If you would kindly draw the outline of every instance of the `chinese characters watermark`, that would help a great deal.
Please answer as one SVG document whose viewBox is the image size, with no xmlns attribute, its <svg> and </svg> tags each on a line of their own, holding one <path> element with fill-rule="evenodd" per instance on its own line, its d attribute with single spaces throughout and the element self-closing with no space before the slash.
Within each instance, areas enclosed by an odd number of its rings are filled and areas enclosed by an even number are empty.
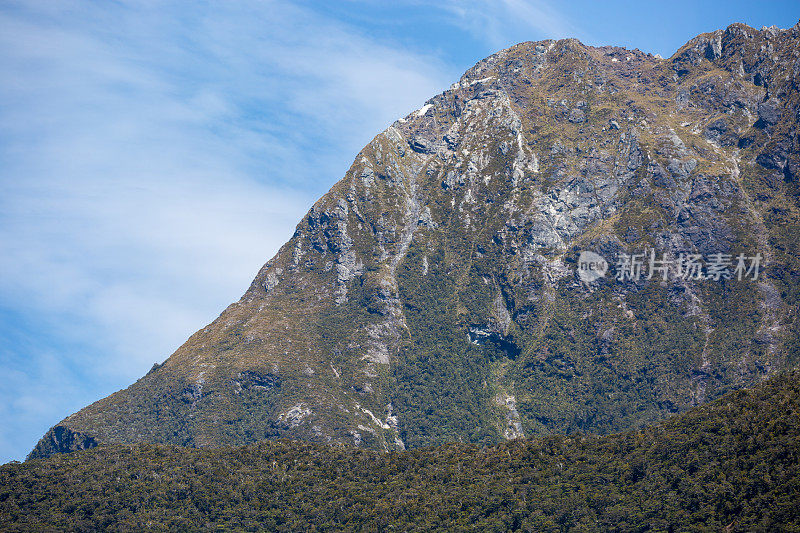
<svg viewBox="0 0 800 533">
<path fill-rule="evenodd" d="M 710 280 L 714 281 L 727 280 L 758 279 L 762 266 L 763 257 L 759 252 L 752 256 L 741 253 L 737 255 L 717 252 L 704 257 L 700 254 L 682 253 L 675 257 L 665 254 L 657 255 L 654 249 L 638 253 L 621 253 L 616 261 L 614 278 L 618 281 L 638 281 L 642 279 L 666 281 L 670 279 L 685 280 Z M 582 251 L 578 259 L 578 275 L 582 281 L 588 283 L 603 277 L 609 270 L 607 260 L 595 252 Z"/>
</svg>

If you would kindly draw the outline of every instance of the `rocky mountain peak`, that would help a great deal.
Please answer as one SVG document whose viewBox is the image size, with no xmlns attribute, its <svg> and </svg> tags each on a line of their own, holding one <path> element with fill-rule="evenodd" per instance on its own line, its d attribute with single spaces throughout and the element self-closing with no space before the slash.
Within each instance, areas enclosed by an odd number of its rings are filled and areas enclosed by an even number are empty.
<svg viewBox="0 0 800 533">
<path fill-rule="evenodd" d="M 33 456 L 71 449 L 66 443 L 151 441 L 196 446 L 251 442 L 281 436 L 388 449 L 455 441 L 484 443 L 554 431 L 610 432 L 645 425 L 796 364 L 799 263 L 797 106 L 798 31 L 734 26 L 694 38 L 667 60 L 633 49 L 586 46 L 574 39 L 521 43 L 478 62 L 451 87 L 381 132 L 358 154 L 345 176 L 301 219 L 292 238 L 264 265 L 243 297 L 137 383 L 69 417 L 42 439 Z M 608 272 L 588 280 L 579 270 L 584 251 L 607 261 Z M 737 271 L 736 257 L 747 259 L 747 271 Z"/>
</svg>

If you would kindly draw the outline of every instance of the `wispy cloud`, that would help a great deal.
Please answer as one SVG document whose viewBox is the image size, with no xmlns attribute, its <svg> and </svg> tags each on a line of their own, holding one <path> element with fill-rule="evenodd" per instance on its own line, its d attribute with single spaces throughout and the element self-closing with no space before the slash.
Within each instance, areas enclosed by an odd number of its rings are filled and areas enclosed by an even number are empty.
<svg viewBox="0 0 800 533">
<path fill-rule="evenodd" d="M 586 40 L 586 34 L 549 2 L 538 0 L 444 0 L 439 7 L 450 13 L 453 22 L 472 34 L 476 38 L 484 40 L 494 49 L 506 47 L 521 41 L 551 38 L 561 38 L 574 37 Z"/>
<path fill-rule="evenodd" d="M 90 394 L 111 392 L 162 359 L 241 294 L 260 265 L 290 236 L 295 223 L 315 198 L 341 176 L 358 149 L 384 127 L 448 85 L 457 76 L 434 58 L 376 42 L 343 24 L 284 2 L 159 3 L 142 0 L 122 3 L 44 2 L 6 2 L 0 9 L 0 245 L 0 304 L 3 344 L 0 381 L 0 461 L 19 456 L 45 428 L 84 403 Z M 77 394 L 74 379 L 86 381 Z"/>
</svg>

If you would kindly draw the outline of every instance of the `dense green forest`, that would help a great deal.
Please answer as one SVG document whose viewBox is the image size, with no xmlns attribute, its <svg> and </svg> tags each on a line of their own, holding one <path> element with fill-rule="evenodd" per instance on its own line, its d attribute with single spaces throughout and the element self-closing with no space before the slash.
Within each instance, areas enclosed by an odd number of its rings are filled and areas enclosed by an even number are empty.
<svg viewBox="0 0 800 533">
<path fill-rule="evenodd" d="M 198 449 L 151 445 L 111 446 L 0 466 L 0 528 L 5 531 L 141 531 L 145 530 L 406 531 L 453 530 L 499 531 L 800 531 L 800 372 L 794 370 L 752 389 L 739 391 L 645 430 L 600 437 L 574 435 L 518 440 L 487 448 L 460 444 L 398 452 L 382 453 L 342 446 L 332 447 L 283 440 L 227 449 Z"/>
</svg>

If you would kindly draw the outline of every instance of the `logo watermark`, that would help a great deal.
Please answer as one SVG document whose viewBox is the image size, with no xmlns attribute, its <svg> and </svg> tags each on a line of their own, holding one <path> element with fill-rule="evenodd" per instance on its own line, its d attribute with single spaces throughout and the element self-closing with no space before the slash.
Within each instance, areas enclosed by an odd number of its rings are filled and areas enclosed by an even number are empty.
<svg viewBox="0 0 800 533">
<path fill-rule="evenodd" d="M 682 253 L 675 257 L 668 256 L 665 252 L 658 257 L 654 249 L 638 253 L 621 253 L 616 261 L 614 279 L 618 281 L 661 280 L 710 280 L 714 281 L 727 280 L 758 279 L 764 258 L 759 252 L 752 256 L 742 253 L 737 255 L 722 253 L 714 253 L 707 255 Z M 603 256 L 591 251 L 582 251 L 578 257 L 577 270 L 579 278 L 587 284 L 604 277 L 609 270 L 609 264 Z"/>
<path fill-rule="evenodd" d="M 605 258 L 595 252 L 587 251 L 582 251 L 578 260 L 578 275 L 583 282 L 589 283 L 605 276 L 608 270 L 608 263 Z"/>
</svg>

